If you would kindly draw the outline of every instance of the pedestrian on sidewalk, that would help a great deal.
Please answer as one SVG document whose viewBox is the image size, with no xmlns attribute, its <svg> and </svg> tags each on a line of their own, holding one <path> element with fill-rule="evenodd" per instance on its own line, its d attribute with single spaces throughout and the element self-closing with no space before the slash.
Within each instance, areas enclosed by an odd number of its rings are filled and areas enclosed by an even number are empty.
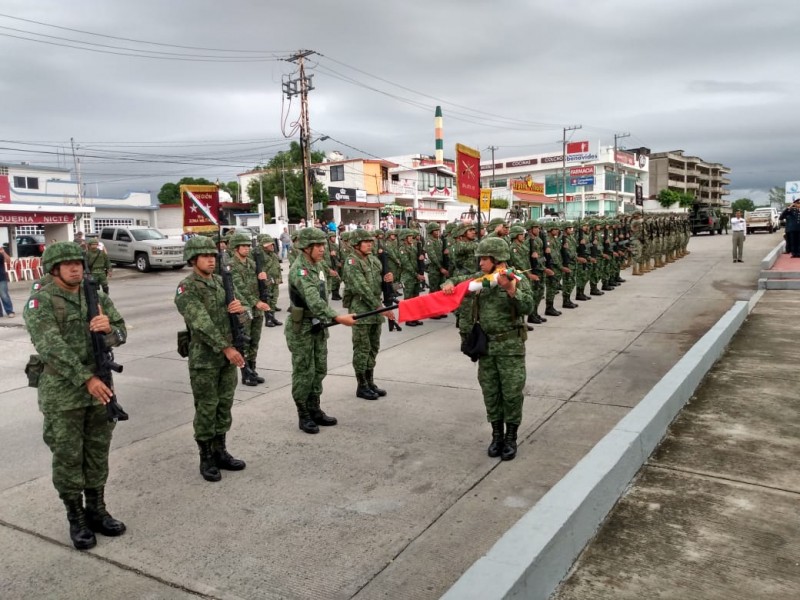
<svg viewBox="0 0 800 600">
<path fill-rule="evenodd" d="M 742 258 L 744 242 L 747 234 L 746 221 L 742 216 L 741 210 L 737 210 L 734 217 L 731 220 L 732 242 L 732 255 L 734 264 L 743 262 Z"/>
<path fill-rule="evenodd" d="M 780 214 L 780 219 L 785 221 L 786 246 L 785 250 L 794 258 L 800 258 L 800 199 L 795 201 Z"/>
<path fill-rule="evenodd" d="M 66 508 L 72 543 L 77 550 L 88 550 L 96 545 L 95 532 L 107 536 L 120 536 L 126 531 L 126 526 L 108 513 L 105 503 L 104 492 L 109 470 L 109 450 L 115 423 L 109 420 L 106 406 L 115 392 L 94 374 L 95 361 L 90 333 L 103 333 L 107 346 L 119 346 L 127 340 L 125 323 L 107 294 L 98 292 L 99 314 L 88 321 L 87 303 L 82 284 L 84 275 L 84 255 L 80 246 L 71 242 L 57 242 L 46 249 L 42 257 L 44 270 L 52 276 L 51 283 L 33 291 L 24 311 L 24 319 L 40 362 L 31 361 L 26 368 L 30 385 L 37 388 L 39 409 L 43 414 L 43 437 L 52 453 L 52 476 L 53 484 Z"/>
<path fill-rule="evenodd" d="M 0 304 L 2 304 L 2 309 L 7 317 L 11 318 L 15 317 L 12 301 L 10 297 L 8 289 L 9 274 L 11 267 L 11 261 L 10 256 L 6 253 L 4 248 L 0 245 Z"/>
</svg>

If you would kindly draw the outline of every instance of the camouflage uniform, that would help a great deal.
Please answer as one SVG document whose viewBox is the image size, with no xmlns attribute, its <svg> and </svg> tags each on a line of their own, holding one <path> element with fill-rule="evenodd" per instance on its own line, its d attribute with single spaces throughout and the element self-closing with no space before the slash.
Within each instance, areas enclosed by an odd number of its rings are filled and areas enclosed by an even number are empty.
<svg viewBox="0 0 800 600">
<path fill-rule="evenodd" d="M 285 322 L 285 336 L 292 359 L 292 396 L 297 409 L 300 429 L 308 433 L 318 433 L 318 425 L 333 425 L 337 421 L 319 409 L 322 390 L 322 382 L 327 372 L 327 340 L 330 334 L 326 328 L 318 332 L 312 332 L 312 319 L 330 323 L 338 314 L 328 305 L 326 281 L 327 266 L 324 261 L 313 263 L 303 250 L 315 244 L 325 244 L 326 240 L 321 231 L 309 227 L 300 231 L 294 247 L 298 249 L 298 255 L 289 270 L 290 317 Z"/>
<path fill-rule="evenodd" d="M 371 253 L 365 256 L 358 250 L 358 244 L 364 241 L 375 240 L 369 232 L 358 230 L 351 237 L 351 244 L 355 248 L 345 262 L 343 270 L 343 278 L 346 288 L 345 296 L 347 309 L 351 312 L 357 314 L 374 310 L 382 306 L 382 269 L 380 261 Z M 379 314 L 359 319 L 352 328 L 353 366 L 358 383 L 356 396 L 373 401 L 387 393 L 374 384 L 374 370 L 379 350 L 383 316 Z"/>
<path fill-rule="evenodd" d="M 493 439 L 489 449 L 489 456 L 501 455 L 504 460 L 514 459 L 516 452 L 517 431 L 522 419 L 522 408 L 526 381 L 525 346 L 527 332 L 523 317 L 532 311 L 533 301 L 531 289 L 525 277 L 517 282 L 515 295 L 512 299 L 505 290 L 499 286 L 483 287 L 478 293 L 470 292 L 463 301 L 464 312 L 473 315 L 478 320 L 488 339 L 487 354 L 478 359 L 478 379 L 482 392 L 487 414 L 487 420 L 492 424 Z M 490 256 L 501 265 L 509 259 L 507 241 L 490 238 L 481 241 L 475 252 L 476 256 Z M 483 272 L 468 276 L 462 276 L 448 280 L 454 284 L 464 280 L 482 276 Z"/>
<path fill-rule="evenodd" d="M 577 292 L 576 299 L 583 301 L 590 300 L 590 296 L 585 295 L 585 288 L 590 279 L 591 261 L 591 246 L 590 233 L 588 229 L 588 222 L 584 221 L 575 233 L 576 239 L 576 250 L 578 259 L 576 278 Z"/>
<path fill-rule="evenodd" d="M 414 298 L 420 295 L 421 283 L 418 278 L 417 273 L 418 247 L 413 238 L 414 234 L 410 229 L 404 229 L 400 237 L 398 251 L 401 267 L 401 280 L 403 287 L 404 299 Z M 407 321 L 407 326 L 417 326 L 422 324 L 422 321 Z M 412 238 L 409 244 L 409 238 Z"/>
<path fill-rule="evenodd" d="M 528 322 L 536 324 L 546 322 L 546 319 L 538 314 L 538 307 L 544 296 L 545 290 L 545 275 L 546 261 L 544 249 L 544 242 L 540 235 L 540 224 L 534 220 L 530 220 L 523 225 L 528 232 L 529 236 L 528 244 L 530 251 L 531 274 L 537 276 L 538 280 L 530 279 L 533 297 L 533 307 L 531 313 L 529 313 Z"/>
<path fill-rule="evenodd" d="M 266 274 L 267 278 L 265 281 L 269 299 L 270 311 L 265 312 L 264 317 L 264 322 L 266 327 L 274 327 L 284 324 L 275 317 L 275 312 L 282 310 L 277 305 L 279 297 L 279 287 L 282 282 L 282 271 L 279 257 L 274 248 L 276 243 L 274 239 L 268 234 L 260 234 L 257 239 L 258 245 L 253 251 L 252 255 L 255 263 L 256 258 L 260 257 L 262 271 Z M 272 249 L 268 248 L 272 245 Z"/>
<path fill-rule="evenodd" d="M 89 270 L 95 281 L 102 289 L 104 293 L 109 294 L 108 277 L 111 271 L 111 264 L 107 254 L 98 248 L 97 242 L 96 238 L 90 238 L 88 244 L 86 254 L 86 258 Z"/>
<path fill-rule="evenodd" d="M 245 334 L 248 339 L 243 352 L 244 357 L 251 369 L 242 369 L 242 383 L 249 386 L 254 386 L 260 383 L 264 383 L 264 378 L 255 374 L 257 358 L 264 320 L 264 311 L 257 308 L 256 305 L 260 300 L 255 261 L 249 256 L 242 258 L 237 254 L 237 248 L 241 246 L 250 247 L 251 241 L 245 234 L 237 234 L 231 238 L 229 263 L 232 277 L 237 297 L 251 317 L 250 321 L 243 325 Z"/>
<path fill-rule="evenodd" d="M 38 406 L 43 415 L 43 439 L 52 452 L 52 479 L 54 487 L 67 508 L 71 537 L 76 548 L 87 549 L 97 544 L 91 529 L 107 535 L 119 535 L 125 531 L 125 525 L 112 519 L 116 525 L 109 530 L 105 517 L 111 518 L 105 510 L 103 492 L 108 476 L 108 455 L 115 423 L 109 421 L 105 406 L 89 394 L 86 384 L 94 376 L 95 360 L 88 328 L 88 309 L 83 287 L 74 293 L 61 288 L 51 276 L 49 282 L 33 290 L 24 310 L 24 319 L 33 345 L 45 367 L 38 381 Z M 104 336 L 108 347 L 123 345 L 127 336 L 125 323 L 108 296 L 98 290 L 98 297 L 102 311 L 109 319 L 112 332 Z M 44 269 L 49 272 L 63 261 L 82 260 L 82 250 L 71 242 L 58 242 L 48 247 L 43 256 Z M 83 492 L 86 496 L 86 510 L 84 510 Z"/>
<path fill-rule="evenodd" d="M 343 262 L 342 250 L 336 240 L 336 233 L 332 232 L 328 234 L 327 251 L 328 279 L 328 288 L 331 293 L 331 300 L 343 300 L 340 294 L 341 282 L 342 284 L 341 271 Z M 345 246 L 343 241 L 342 246 Z"/>
<path fill-rule="evenodd" d="M 570 297 L 576 285 L 576 273 L 578 265 L 577 258 L 577 245 L 573 234 L 568 230 L 573 229 L 572 223 L 568 223 L 564 228 L 560 241 L 561 247 L 562 266 L 570 270 L 562 273 L 562 306 L 565 308 L 577 308 L 576 304 L 572 302 Z"/>
<path fill-rule="evenodd" d="M 560 232 L 560 227 L 551 224 L 548 231 L 548 240 L 550 248 L 549 255 L 554 275 L 546 277 L 545 284 L 546 282 L 545 294 L 546 306 L 545 315 L 552 316 L 559 316 L 561 313 L 554 306 L 554 301 L 556 296 L 561 289 L 562 268 L 562 244 Z"/>
<path fill-rule="evenodd" d="M 441 238 L 434 237 L 433 231 L 440 231 L 438 223 L 429 223 L 427 227 L 428 236 L 425 242 L 425 252 L 428 258 L 427 273 L 429 287 L 431 292 L 439 291 L 445 276 L 440 270 L 444 269 L 443 262 L 443 242 Z"/>
</svg>

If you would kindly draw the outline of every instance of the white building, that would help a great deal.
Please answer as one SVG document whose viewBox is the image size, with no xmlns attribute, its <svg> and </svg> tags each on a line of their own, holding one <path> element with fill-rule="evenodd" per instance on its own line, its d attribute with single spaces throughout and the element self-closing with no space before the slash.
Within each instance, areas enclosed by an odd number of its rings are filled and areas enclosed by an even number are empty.
<svg viewBox="0 0 800 600">
<path fill-rule="evenodd" d="M 158 226 L 157 218 L 159 206 L 149 192 L 130 192 L 122 197 L 89 197 L 79 194 L 79 187 L 68 169 L 21 164 L 0 163 L 0 242 L 10 244 L 12 254 L 16 254 L 15 237 L 21 234 L 42 234 L 48 240 L 72 240 L 78 230 L 88 233 L 96 232 L 104 226 L 117 225 L 139 225 Z"/>
<path fill-rule="evenodd" d="M 530 216 L 535 218 L 547 213 L 556 212 L 570 219 L 591 215 L 609 215 L 629 211 L 642 202 L 644 189 L 648 186 L 649 151 L 643 148 L 632 151 L 618 149 L 615 160 L 613 146 L 595 146 L 594 152 L 588 142 L 576 142 L 575 147 L 584 151 L 568 152 L 565 159 L 562 153 L 548 153 L 513 157 L 502 159 L 481 161 L 481 186 L 493 188 L 493 198 L 505 198 L 514 206 L 528 209 Z"/>
</svg>

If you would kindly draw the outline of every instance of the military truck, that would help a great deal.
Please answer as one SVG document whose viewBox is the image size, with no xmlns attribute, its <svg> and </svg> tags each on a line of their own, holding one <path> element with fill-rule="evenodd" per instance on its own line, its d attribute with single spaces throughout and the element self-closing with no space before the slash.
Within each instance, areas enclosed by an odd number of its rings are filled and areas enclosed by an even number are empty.
<svg viewBox="0 0 800 600">
<path fill-rule="evenodd" d="M 718 233 L 722 233 L 720 214 L 718 210 L 710 205 L 699 203 L 694 203 L 689 210 L 689 216 L 693 235 L 703 232 L 707 232 L 711 235 Z"/>
</svg>

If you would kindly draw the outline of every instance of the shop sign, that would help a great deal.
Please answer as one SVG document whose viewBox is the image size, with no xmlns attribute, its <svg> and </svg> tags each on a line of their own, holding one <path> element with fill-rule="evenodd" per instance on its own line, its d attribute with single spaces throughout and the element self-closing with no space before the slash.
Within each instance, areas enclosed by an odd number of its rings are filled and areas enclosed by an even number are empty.
<svg viewBox="0 0 800 600">
<path fill-rule="evenodd" d="M 20 225 L 59 224 L 72 223 L 74 220 L 74 214 L 35 213 L 13 212 L 0 212 L 0 225 Z"/>
</svg>

